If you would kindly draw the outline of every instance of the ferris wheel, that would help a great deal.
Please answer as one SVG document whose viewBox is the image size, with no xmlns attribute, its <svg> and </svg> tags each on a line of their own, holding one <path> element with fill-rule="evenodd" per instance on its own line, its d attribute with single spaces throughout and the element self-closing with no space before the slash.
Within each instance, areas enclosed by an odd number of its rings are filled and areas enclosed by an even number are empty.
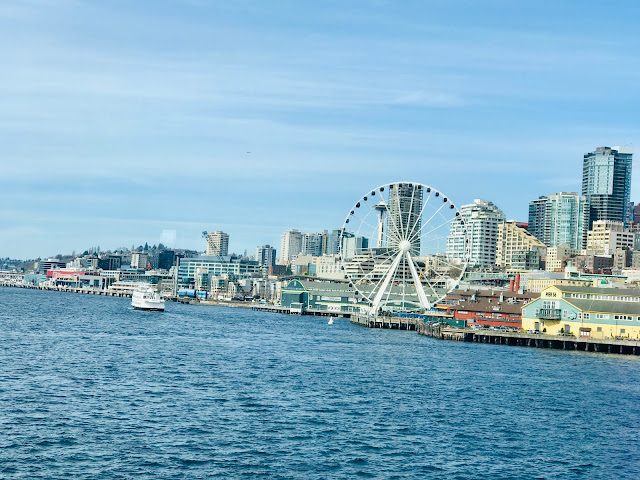
<svg viewBox="0 0 640 480">
<path fill-rule="evenodd" d="M 369 313 L 376 315 L 380 312 L 425 312 L 442 301 L 446 294 L 457 287 L 465 271 L 468 248 L 465 223 L 460 212 L 447 196 L 432 187 L 417 182 L 397 182 L 380 186 L 368 192 L 357 201 L 346 216 L 341 232 L 339 257 L 345 278 L 356 291 L 356 298 L 369 305 Z"/>
</svg>

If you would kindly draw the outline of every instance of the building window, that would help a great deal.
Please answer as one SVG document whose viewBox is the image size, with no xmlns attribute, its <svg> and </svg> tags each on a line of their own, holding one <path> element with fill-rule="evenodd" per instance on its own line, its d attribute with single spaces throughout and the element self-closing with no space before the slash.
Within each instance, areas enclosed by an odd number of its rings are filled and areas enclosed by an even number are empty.
<svg viewBox="0 0 640 480">
<path fill-rule="evenodd" d="M 626 330 L 624 329 L 620 329 L 620 333 L 623 334 L 625 334 Z"/>
<path fill-rule="evenodd" d="M 602 327 L 597 327 L 597 332 L 602 332 Z"/>
</svg>

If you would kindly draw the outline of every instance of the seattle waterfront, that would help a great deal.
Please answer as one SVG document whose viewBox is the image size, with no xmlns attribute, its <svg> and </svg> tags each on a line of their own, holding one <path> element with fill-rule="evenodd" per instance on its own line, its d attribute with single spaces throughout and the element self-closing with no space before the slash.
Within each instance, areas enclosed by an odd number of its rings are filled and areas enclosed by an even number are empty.
<svg viewBox="0 0 640 480">
<path fill-rule="evenodd" d="M 0 325 L 2 332 L 0 415 L 2 419 L 0 474 L 6 478 L 301 478 L 604 478 L 636 479 L 640 474 L 638 437 L 640 390 L 640 360 L 630 357 L 439 341 L 407 332 L 365 329 L 341 319 L 329 326 L 323 317 L 296 317 L 238 309 L 198 307 L 171 303 L 164 314 L 133 311 L 129 299 L 0 288 Z"/>
</svg>

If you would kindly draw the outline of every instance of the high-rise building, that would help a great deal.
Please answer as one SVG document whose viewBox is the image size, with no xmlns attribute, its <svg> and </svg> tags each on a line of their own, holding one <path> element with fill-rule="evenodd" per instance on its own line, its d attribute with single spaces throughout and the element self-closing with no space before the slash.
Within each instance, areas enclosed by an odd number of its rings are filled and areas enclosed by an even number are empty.
<svg viewBox="0 0 640 480">
<path fill-rule="evenodd" d="M 530 202 L 529 207 L 529 212 L 528 231 L 539 240 L 543 243 L 548 244 L 548 238 L 545 238 L 546 218 L 546 212 L 548 200 L 546 196 L 540 196 L 539 198 Z"/>
<path fill-rule="evenodd" d="M 305 255 L 320 256 L 324 253 L 325 239 L 325 235 L 322 233 L 302 233 L 302 246 L 301 253 Z"/>
<path fill-rule="evenodd" d="M 339 253 L 340 247 L 340 239 L 342 235 L 343 229 L 336 229 L 329 233 L 325 233 L 325 242 L 324 255 L 334 255 Z"/>
<path fill-rule="evenodd" d="M 540 259 L 546 252 L 546 246 L 528 231 L 520 226 L 517 221 L 507 221 L 498 225 L 497 247 L 496 254 L 496 265 L 507 269 L 520 270 L 534 270 L 539 268 L 540 264 Z"/>
<path fill-rule="evenodd" d="M 559 192 L 561 193 L 552 194 L 547 197 L 547 204 L 545 234 L 546 246 L 553 247 L 564 244 L 568 244 L 572 249 L 581 249 L 585 248 L 588 228 L 589 208 L 588 198 L 572 192 Z"/>
<path fill-rule="evenodd" d="M 461 215 L 453 220 L 449 236 L 447 240 L 447 257 L 460 260 L 466 259 L 469 265 L 475 267 L 488 267 L 496 264 L 496 258 L 498 225 L 505 221 L 505 215 L 496 205 L 489 201 L 476 198 L 473 203 L 461 207 Z"/>
<path fill-rule="evenodd" d="M 623 222 L 625 228 L 632 219 L 628 208 L 630 201 L 632 162 L 632 149 L 628 146 L 616 146 L 612 148 L 606 147 L 598 147 L 595 151 L 584 154 L 583 167 L 582 194 L 586 196 L 590 204 L 589 229 L 595 220 L 607 220 Z"/>
<path fill-rule="evenodd" d="M 634 223 L 640 223 L 640 202 L 639 204 L 635 204 L 633 208 L 633 218 Z"/>
<path fill-rule="evenodd" d="M 256 260 L 259 265 L 268 266 L 275 266 L 276 252 L 275 248 L 274 248 L 269 245 L 264 245 L 260 247 L 257 247 L 256 256 Z"/>
<path fill-rule="evenodd" d="M 350 260 L 357 255 L 361 254 L 365 250 L 369 248 L 369 242 L 368 238 L 360 236 L 357 237 L 350 233 L 346 232 L 342 239 L 342 250 L 341 250 L 343 259 Z"/>
<path fill-rule="evenodd" d="M 206 237 L 207 241 L 206 256 L 228 256 L 229 235 L 221 231 L 217 231 L 212 233 L 208 233 Z"/>
<path fill-rule="evenodd" d="M 280 263 L 286 264 L 291 263 L 294 258 L 302 252 L 302 243 L 303 233 L 295 229 L 289 229 L 281 236 Z"/>
<path fill-rule="evenodd" d="M 386 230 L 389 236 L 387 242 L 387 246 L 393 249 L 397 247 L 399 243 L 402 239 L 410 239 L 412 246 L 410 253 L 415 256 L 420 255 L 420 233 L 421 223 L 420 216 L 422 208 L 423 195 L 422 186 L 408 183 L 390 185 L 388 204 L 388 214 Z M 397 231 L 399 235 L 392 233 Z"/>
<path fill-rule="evenodd" d="M 529 204 L 529 232 L 549 247 L 560 245 L 566 243 L 575 249 L 585 248 L 586 242 L 586 236 L 588 228 L 589 205 L 587 198 L 576 193 L 561 192 L 554 194 L 540 197 Z"/>
</svg>

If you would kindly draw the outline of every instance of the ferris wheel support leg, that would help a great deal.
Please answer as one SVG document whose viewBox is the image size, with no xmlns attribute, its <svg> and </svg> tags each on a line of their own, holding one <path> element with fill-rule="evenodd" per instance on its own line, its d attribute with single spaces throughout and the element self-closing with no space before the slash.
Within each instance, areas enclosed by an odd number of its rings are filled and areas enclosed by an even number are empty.
<svg viewBox="0 0 640 480">
<path fill-rule="evenodd" d="M 373 301 L 372 308 L 372 313 L 377 316 L 378 309 L 384 293 L 386 290 L 395 272 L 402 257 L 403 252 L 400 252 L 395 259 L 392 264 L 380 288 Z"/>
<path fill-rule="evenodd" d="M 407 250 L 406 254 L 411 273 L 415 284 L 419 299 L 421 304 L 425 310 L 431 310 L 431 305 L 428 300 L 423 288 L 419 275 L 418 275 L 410 254 Z"/>
</svg>

